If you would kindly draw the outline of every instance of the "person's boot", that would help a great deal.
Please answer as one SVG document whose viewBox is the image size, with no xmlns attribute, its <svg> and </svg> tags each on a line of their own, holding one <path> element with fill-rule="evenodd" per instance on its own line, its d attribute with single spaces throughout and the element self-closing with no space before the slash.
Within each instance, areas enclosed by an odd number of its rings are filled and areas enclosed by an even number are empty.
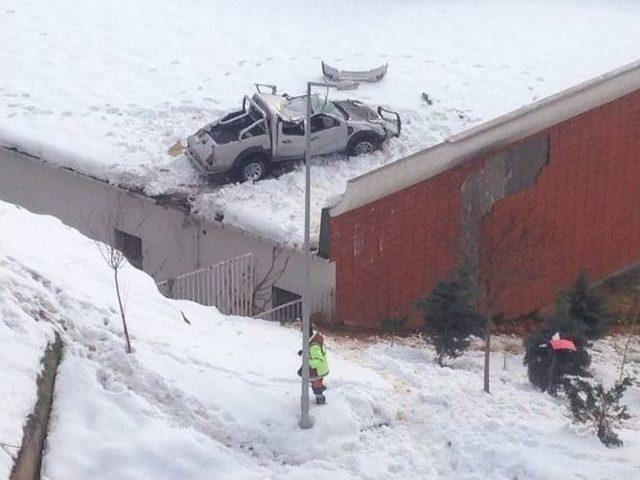
<svg viewBox="0 0 640 480">
<path fill-rule="evenodd" d="M 326 397 L 322 394 L 317 394 L 316 397 L 316 404 L 318 405 L 322 405 L 326 404 Z"/>
</svg>

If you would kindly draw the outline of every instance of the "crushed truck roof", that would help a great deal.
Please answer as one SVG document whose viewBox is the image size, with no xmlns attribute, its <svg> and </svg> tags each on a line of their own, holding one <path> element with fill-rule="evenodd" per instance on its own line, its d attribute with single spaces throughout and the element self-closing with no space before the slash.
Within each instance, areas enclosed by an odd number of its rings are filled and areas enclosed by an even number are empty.
<svg viewBox="0 0 640 480">
<path fill-rule="evenodd" d="M 306 113 L 306 95 L 293 97 L 281 95 L 258 93 L 257 95 L 265 104 L 270 109 L 284 120 L 290 122 L 299 122 L 304 120 Z M 322 96 L 318 94 L 311 94 L 312 113 L 327 113 L 335 115 L 340 115 L 340 111 L 335 106 L 326 96 Z"/>
</svg>

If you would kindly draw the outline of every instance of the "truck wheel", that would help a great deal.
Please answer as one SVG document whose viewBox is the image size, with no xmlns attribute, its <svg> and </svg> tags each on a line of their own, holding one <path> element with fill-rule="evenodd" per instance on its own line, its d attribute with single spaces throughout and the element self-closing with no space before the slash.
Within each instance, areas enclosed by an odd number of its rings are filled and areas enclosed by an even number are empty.
<svg viewBox="0 0 640 480">
<path fill-rule="evenodd" d="M 238 174 L 240 181 L 244 182 L 248 181 L 255 182 L 265 177 L 266 173 L 266 166 L 263 158 L 258 155 L 253 155 L 240 162 L 238 169 Z"/>
<path fill-rule="evenodd" d="M 380 143 L 372 136 L 366 135 L 357 138 L 350 143 L 348 151 L 350 155 L 356 156 L 370 153 L 377 149 Z"/>
</svg>

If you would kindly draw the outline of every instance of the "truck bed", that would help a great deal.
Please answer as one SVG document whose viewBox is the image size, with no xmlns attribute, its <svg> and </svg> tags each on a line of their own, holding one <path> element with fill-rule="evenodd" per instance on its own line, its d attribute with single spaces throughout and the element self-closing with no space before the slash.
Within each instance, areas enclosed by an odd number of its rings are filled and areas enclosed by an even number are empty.
<svg viewBox="0 0 640 480">
<path fill-rule="evenodd" d="M 222 119 L 221 121 L 227 121 L 232 119 L 233 117 L 238 116 L 237 119 L 228 123 L 217 123 L 211 126 L 207 132 L 217 144 L 224 144 L 238 140 L 238 136 L 242 130 L 248 127 L 255 122 L 251 115 L 242 115 L 242 112 L 233 112 Z M 249 132 L 253 136 L 267 134 L 263 127 L 259 125 Z"/>
</svg>

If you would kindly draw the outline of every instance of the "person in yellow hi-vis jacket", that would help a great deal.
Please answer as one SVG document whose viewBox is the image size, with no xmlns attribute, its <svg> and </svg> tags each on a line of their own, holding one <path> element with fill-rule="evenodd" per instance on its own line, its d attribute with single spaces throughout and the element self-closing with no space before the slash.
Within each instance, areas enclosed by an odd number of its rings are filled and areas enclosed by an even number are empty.
<svg viewBox="0 0 640 480">
<path fill-rule="evenodd" d="M 309 353 L 309 370 L 311 386 L 313 392 L 316 398 L 316 404 L 321 405 L 326 404 L 326 397 L 323 395 L 326 388 L 323 383 L 323 378 L 328 375 L 329 371 L 326 350 L 324 346 L 324 340 L 322 336 L 319 332 L 314 332 L 313 326 L 310 326 Z M 298 372 L 299 376 L 301 373 L 301 368 Z M 298 355 L 303 353 L 299 350 Z"/>
</svg>

